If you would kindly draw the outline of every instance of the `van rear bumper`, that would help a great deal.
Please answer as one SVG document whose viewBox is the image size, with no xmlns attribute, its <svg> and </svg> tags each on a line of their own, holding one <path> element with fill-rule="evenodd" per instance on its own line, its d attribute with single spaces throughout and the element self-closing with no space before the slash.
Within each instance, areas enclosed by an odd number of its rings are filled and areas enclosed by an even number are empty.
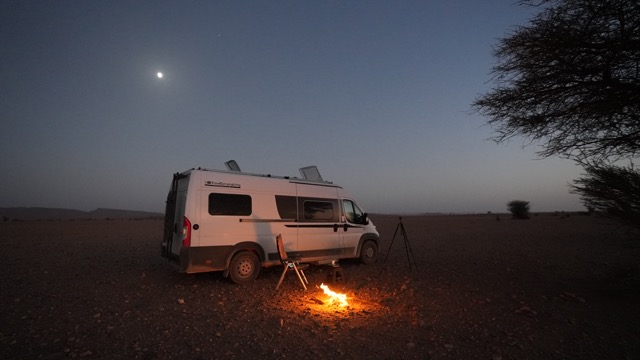
<svg viewBox="0 0 640 360">
<path fill-rule="evenodd" d="M 205 247 L 194 247 L 182 248 L 180 254 L 181 271 L 187 273 L 194 273 L 216 271 L 226 270 L 227 265 L 227 261 L 234 250 L 234 246 L 207 246 Z"/>
</svg>

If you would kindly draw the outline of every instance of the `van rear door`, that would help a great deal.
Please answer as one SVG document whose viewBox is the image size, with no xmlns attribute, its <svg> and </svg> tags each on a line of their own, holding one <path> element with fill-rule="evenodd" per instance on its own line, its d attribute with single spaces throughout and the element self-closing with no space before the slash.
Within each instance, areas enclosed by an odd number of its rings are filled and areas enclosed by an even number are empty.
<svg viewBox="0 0 640 360">
<path fill-rule="evenodd" d="M 164 226 L 163 239 L 161 247 L 161 253 L 163 257 L 171 259 L 171 250 L 173 239 L 176 207 L 177 191 L 177 179 L 178 173 L 174 174 L 170 189 L 167 196 L 165 207 Z"/>
<path fill-rule="evenodd" d="M 167 201 L 165 210 L 164 235 L 162 245 L 162 255 L 170 260 L 177 262 L 181 264 L 181 269 L 185 270 L 188 259 L 181 259 L 181 253 L 184 241 L 187 240 L 190 233 L 190 224 L 186 224 L 188 221 L 185 216 L 185 212 L 189 179 L 189 174 L 184 174 L 176 173 L 173 178 L 170 190 L 167 196 Z"/>
</svg>

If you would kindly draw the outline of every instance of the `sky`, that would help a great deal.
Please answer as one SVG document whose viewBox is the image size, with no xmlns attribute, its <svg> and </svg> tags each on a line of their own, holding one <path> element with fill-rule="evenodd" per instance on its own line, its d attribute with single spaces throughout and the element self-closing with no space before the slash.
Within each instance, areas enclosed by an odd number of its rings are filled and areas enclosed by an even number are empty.
<svg viewBox="0 0 640 360">
<path fill-rule="evenodd" d="M 52 207 L 85 210 L 107 208 L 162 212 L 173 173 L 199 167 L 225 169 L 224 162 L 233 158 L 245 172 L 297 176 L 301 167 L 317 165 L 323 178 L 344 187 L 370 213 L 466 213 L 507 212 L 506 203 L 512 200 L 529 200 L 532 212 L 583 210 L 579 197 L 569 192 L 569 184 L 584 172 L 568 160 L 537 157 L 538 148 L 525 139 L 515 139 L 500 145 L 488 139 L 494 134 L 486 119 L 472 110 L 471 102 L 492 88 L 490 70 L 496 62 L 491 49 L 519 25 L 526 25 L 536 10 L 516 5 L 514 0 L 387 1 L 329 0 L 319 1 L 0 1 L 0 207 Z"/>
</svg>

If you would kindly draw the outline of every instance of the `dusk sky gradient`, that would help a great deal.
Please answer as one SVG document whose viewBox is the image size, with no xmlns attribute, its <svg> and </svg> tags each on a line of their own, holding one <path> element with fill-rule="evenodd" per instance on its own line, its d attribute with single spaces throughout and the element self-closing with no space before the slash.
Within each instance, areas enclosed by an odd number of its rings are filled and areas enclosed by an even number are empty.
<svg viewBox="0 0 640 360">
<path fill-rule="evenodd" d="M 224 162 L 233 158 L 246 172 L 298 176 L 299 167 L 317 165 L 323 177 L 346 188 L 367 212 L 388 213 L 455 212 L 506 212 L 506 202 L 516 199 L 530 201 L 532 211 L 583 210 L 577 195 L 570 194 L 568 184 L 583 172 L 570 161 L 556 158 L 537 159 L 536 147 L 519 138 L 501 146 L 487 139 L 493 134 L 484 117 L 472 112 L 471 102 L 492 87 L 490 71 L 495 62 L 491 49 L 517 25 L 526 25 L 536 10 L 516 5 L 514 0 L 398 1 L 4 1 L 0 2 L 0 151 L 0 207 L 53 207 L 92 210 L 98 207 L 162 212 L 173 173 L 196 167 L 225 169 Z"/>
</svg>

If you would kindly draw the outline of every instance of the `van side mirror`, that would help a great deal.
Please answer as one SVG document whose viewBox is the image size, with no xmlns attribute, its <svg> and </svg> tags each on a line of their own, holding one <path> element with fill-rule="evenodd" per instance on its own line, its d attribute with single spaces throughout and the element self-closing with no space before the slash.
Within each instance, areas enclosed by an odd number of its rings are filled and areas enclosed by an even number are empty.
<svg viewBox="0 0 640 360">
<path fill-rule="evenodd" d="M 367 213 L 364 213 L 362 217 L 362 221 L 364 225 L 368 225 L 369 224 L 369 220 L 368 215 Z"/>
</svg>

